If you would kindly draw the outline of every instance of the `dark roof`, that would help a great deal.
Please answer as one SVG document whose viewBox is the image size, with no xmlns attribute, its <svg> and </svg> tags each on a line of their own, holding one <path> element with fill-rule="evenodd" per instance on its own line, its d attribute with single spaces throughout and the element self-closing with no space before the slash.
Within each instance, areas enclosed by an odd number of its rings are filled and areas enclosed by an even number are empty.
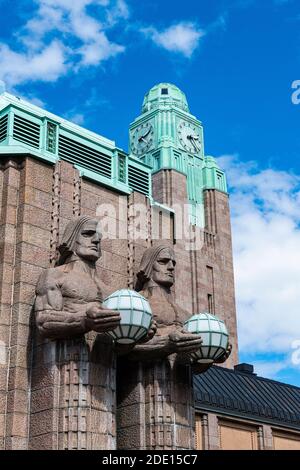
<svg viewBox="0 0 300 470">
<path fill-rule="evenodd" d="M 196 409 L 208 411 L 260 421 L 267 423 L 275 424 L 289 428 L 300 429 L 300 388 L 247 373 L 243 373 L 236 370 L 228 369 L 221 367 L 213 366 L 206 372 L 194 377 L 195 403 Z"/>
</svg>

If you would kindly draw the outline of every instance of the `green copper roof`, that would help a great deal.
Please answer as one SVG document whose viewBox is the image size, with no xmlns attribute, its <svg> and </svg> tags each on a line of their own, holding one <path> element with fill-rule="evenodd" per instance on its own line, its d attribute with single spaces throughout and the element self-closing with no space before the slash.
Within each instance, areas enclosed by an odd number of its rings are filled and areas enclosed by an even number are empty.
<svg viewBox="0 0 300 470">
<path fill-rule="evenodd" d="M 206 156 L 203 163 L 202 173 L 203 175 L 203 189 L 216 189 L 223 192 L 227 192 L 227 185 L 225 173 L 221 170 L 216 161 L 212 156 Z"/>
<path fill-rule="evenodd" d="M 172 105 L 177 107 L 189 113 L 189 110 L 187 100 L 185 94 L 176 86 L 172 84 L 168 83 L 161 83 L 151 88 L 149 92 L 145 95 L 142 108 L 143 113 L 159 107 L 159 105 Z"/>
<path fill-rule="evenodd" d="M 34 157 L 53 164 L 58 160 L 64 160 L 74 165 L 84 177 L 91 179 L 122 193 L 128 194 L 134 190 L 151 197 L 151 170 L 146 164 L 115 146 L 115 142 L 96 134 L 59 117 L 8 93 L 0 93 L 0 156 L 9 154 L 16 155 L 30 154 Z"/>
<path fill-rule="evenodd" d="M 163 170 L 172 169 L 180 172 L 186 175 L 187 193 L 190 206 L 190 222 L 202 228 L 205 224 L 203 191 L 210 189 L 215 189 L 227 193 L 226 177 L 224 173 L 219 167 L 213 157 L 205 156 L 204 139 L 204 133 L 202 124 L 194 115 L 190 114 L 186 96 L 177 86 L 169 83 L 160 83 L 151 88 L 145 96 L 141 115 L 137 117 L 130 126 L 130 149 L 131 153 L 151 168 L 153 173 Z"/>
<path fill-rule="evenodd" d="M 153 87 L 145 96 L 142 113 L 130 126 L 131 149 L 133 154 L 128 154 L 116 146 L 115 142 L 76 125 L 6 92 L 0 93 L 0 160 L 2 155 L 29 154 L 52 164 L 61 159 L 73 164 L 80 172 L 82 176 L 96 181 L 121 193 L 126 194 L 136 191 L 149 196 L 153 204 L 151 174 L 162 169 L 173 169 L 187 175 L 187 191 L 190 204 L 190 222 L 203 228 L 204 219 L 203 190 L 216 189 L 227 193 L 226 178 L 224 172 L 219 168 L 213 157 L 205 156 L 203 129 L 201 122 L 189 113 L 186 98 L 183 92 L 173 84 L 162 83 Z M 147 144 L 143 151 L 144 140 Z M 134 152 L 136 148 L 142 150 Z"/>
</svg>

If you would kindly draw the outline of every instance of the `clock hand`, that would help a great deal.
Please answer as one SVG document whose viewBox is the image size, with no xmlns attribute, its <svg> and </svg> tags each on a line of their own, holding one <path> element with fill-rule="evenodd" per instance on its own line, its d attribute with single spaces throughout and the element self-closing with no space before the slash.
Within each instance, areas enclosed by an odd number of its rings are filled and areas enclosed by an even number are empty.
<svg viewBox="0 0 300 470">
<path fill-rule="evenodd" d="M 194 141 L 194 140 L 192 136 L 191 141 L 193 146 L 196 152 L 198 151 L 198 149 Z"/>
<path fill-rule="evenodd" d="M 145 134 L 138 139 L 139 143 L 140 141 L 145 139 L 145 136 L 146 138 L 151 131 L 151 126 L 148 131 L 145 133 L 147 134 Z"/>
<path fill-rule="evenodd" d="M 189 136 L 188 137 L 192 144 L 196 152 L 199 152 L 200 150 L 195 141 L 200 139 L 198 138 L 200 137 L 191 135 Z"/>
<path fill-rule="evenodd" d="M 199 136 L 191 134 L 186 137 L 190 140 L 199 140 Z"/>
</svg>

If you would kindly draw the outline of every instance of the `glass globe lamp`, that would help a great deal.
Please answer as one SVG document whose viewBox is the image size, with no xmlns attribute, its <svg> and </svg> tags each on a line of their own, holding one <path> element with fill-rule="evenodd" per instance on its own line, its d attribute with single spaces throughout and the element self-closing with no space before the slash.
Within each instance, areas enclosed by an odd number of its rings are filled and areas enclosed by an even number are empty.
<svg viewBox="0 0 300 470">
<path fill-rule="evenodd" d="M 228 346 L 229 335 L 225 323 L 216 316 L 206 312 L 194 315 L 184 323 L 184 328 L 191 333 L 200 334 L 203 341 L 198 351 L 192 353 L 192 357 L 200 363 L 211 364 L 225 353 Z"/>
<path fill-rule="evenodd" d="M 128 289 L 121 289 L 112 294 L 104 300 L 103 305 L 106 308 L 114 310 L 119 312 L 121 316 L 121 320 L 120 325 L 114 330 L 107 333 L 118 343 L 127 344 L 131 344 L 141 339 L 148 332 L 152 318 L 152 312 L 148 301 L 143 296 L 136 292 Z"/>
</svg>

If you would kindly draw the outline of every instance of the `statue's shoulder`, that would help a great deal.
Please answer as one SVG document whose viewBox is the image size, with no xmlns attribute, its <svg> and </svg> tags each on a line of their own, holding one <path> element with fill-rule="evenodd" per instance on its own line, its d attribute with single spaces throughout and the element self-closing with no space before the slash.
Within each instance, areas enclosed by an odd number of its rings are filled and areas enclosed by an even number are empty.
<svg viewBox="0 0 300 470">
<path fill-rule="evenodd" d="M 99 291 L 101 292 L 103 300 L 114 292 L 115 292 L 116 289 L 108 285 L 101 280 L 98 279 L 96 283 Z"/>
<path fill-rule="evenodd" d="M 37 290 L 41 289 L 42 288 L 49 287 L 57 285 L 57 284 L 62 277 L 64 273 L 63 266 L 58 266 L 60 267 L 55 267 L 46 269 L 40 274 L 37 286 Z"/>
<path fill-rule="evenodd" d="M 149 290 L 147 289 L 143 290 L 142 290 L 138 292 L 140 295 L 147 299 L 149 299 Z"/>
<path fill-rule="evenodd" d="M 182 324 L 192 316 L 187 310 L 183 308 L 175 302 L 171 304 L 172 305 L 176 314 L 176 317 L 177 321 L 181 322 Z"/>
</svg>

